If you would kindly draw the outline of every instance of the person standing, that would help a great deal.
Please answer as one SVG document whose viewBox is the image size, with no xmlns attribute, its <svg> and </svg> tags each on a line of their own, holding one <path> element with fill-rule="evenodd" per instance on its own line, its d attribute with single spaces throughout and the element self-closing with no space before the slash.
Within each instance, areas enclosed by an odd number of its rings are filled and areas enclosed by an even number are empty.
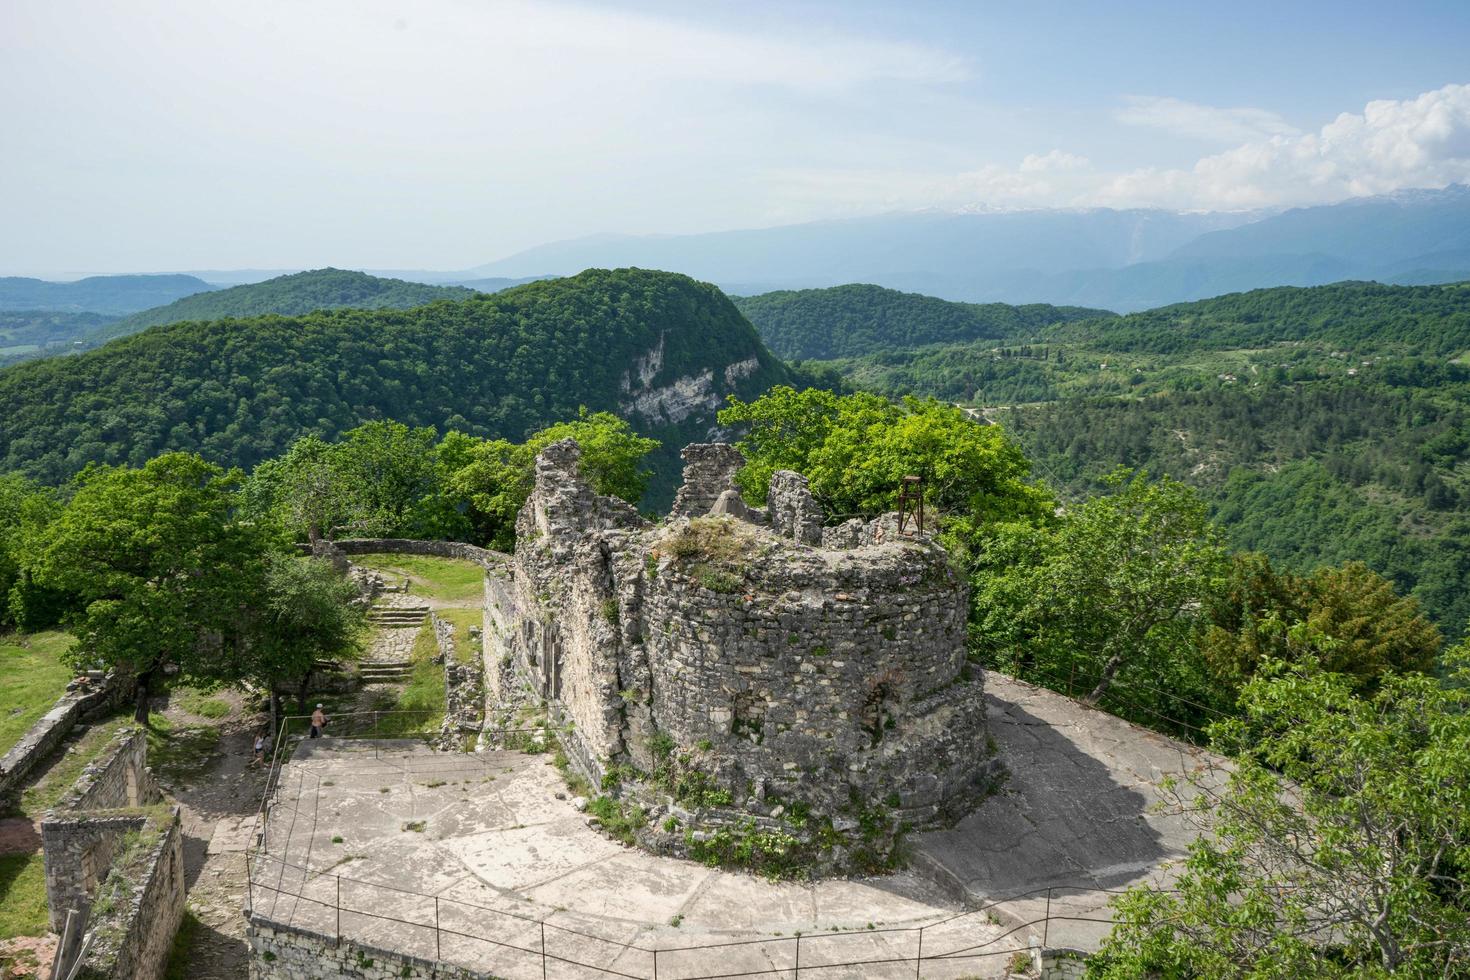
<svg viewBox="0 0 1470 980">
<path fill-rule="evenodd" d="M 320 737 L 327 721 L 323 711 L 323 704 L 318 703 L 311 717 L 311 723 L 309 737 L 313 739 Z"/>
<path fill-rule="evenodd" d="M 256 768 L 264 764 L 265 732 L 262 728 L 255 733 L 253 745 L 253 757 L 249 767 Z"/>
</svg>

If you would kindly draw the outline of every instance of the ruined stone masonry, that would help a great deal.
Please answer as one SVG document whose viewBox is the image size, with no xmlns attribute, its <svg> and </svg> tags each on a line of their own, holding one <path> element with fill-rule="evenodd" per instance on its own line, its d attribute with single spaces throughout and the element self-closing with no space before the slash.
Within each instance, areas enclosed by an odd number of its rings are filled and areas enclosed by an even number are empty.
<svg viewBox="0 0 1470 980">
<path fill-rule="evenodd" d="M 48 903 L 53 931 L 63 932 L 69 909 L 79 914 L 91 941 L 79 950 L 78 980 L 143 980 L 160 975 L 184 910 L 186 890 L 179 807 L 163 795 L 146 764 L 146 736 L 141 729 L 123 729 L 99 759 L 86 768 L 69 794 L 45 815 L 41 825 Z"/>
<path fill-rule="evenodd" d="M 848 846 L 872 834 L 875 814 L 891 829 L 940 824 L 964 814 L 985 793 L 994 769 L 986 738 L 981 672 L 967 666 L 965 651 L 967 588 L 942 547 L 924 535 L 899 536 L 894 515 L 824 529 L 821 511 L 800 474 L 778 471 L 771 480 L 768 511 L 746 505 L 732 484 L 743 459 L 730 445 L 695 445 L 685 449 L 685 480 L 668 521 L 652 525 L 627 503 L 595 494 L 578 472 L 579 448 L 569 440 L 547 447 L 537 460 L 535 488 L 519 516 L 517 552 L 510 574 L 487 578 L 487 664 L 503 655 L 549 701 L 571 764 L 596 786 L 622 780 L 651 814 L 644 844 L 676 853 L 724 827 L 775 829 L 794 805 L 824 818 L 834 869 Z"/>
</svg>

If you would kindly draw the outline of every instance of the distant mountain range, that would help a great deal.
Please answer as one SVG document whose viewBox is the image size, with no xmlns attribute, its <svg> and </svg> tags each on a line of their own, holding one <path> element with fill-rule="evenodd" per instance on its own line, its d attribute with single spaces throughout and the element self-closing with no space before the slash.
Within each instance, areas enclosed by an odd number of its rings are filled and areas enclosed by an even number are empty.
<svg viewBox="0 0 1470 980">
<path fill-rule="evenodd" d="M 172 302 L 185 296 L 214 289 L 209 283 L 189 275 L 174 274 L 170 275 L 135 275 L 95 276 L 69 282 L 54 282 L 22 277 L 0 277 L 0 310 L 39 310 L 112 314 L 127 314 Z"/>
<path fill-rule="evenodd" d="M 475 275 L 500 276 L 574 272 L 582 268 L 632 265 L 682 272 L 740 294 L 864 282 L 959 301 L 1066 304 L 1132 311 L 1267 286 L 1324 284 L 1349 279 L 1418 285 L 1470 279 L 1470 186 L 1453 185 L 1443 190 L 1411 191 L 1277 213 L 1180 213 L 1152 210 L 1045 210 L 964 214 L 910 213 L 751 230 L 676 236 L 600 236 L 544 245 L 474 269 Z"/>
</svg>

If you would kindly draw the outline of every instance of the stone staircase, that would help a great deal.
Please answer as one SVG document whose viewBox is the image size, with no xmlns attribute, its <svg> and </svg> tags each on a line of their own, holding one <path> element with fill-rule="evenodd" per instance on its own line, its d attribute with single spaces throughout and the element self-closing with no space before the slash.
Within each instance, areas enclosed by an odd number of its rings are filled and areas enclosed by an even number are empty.
<svg viewBox="0 0 1470 980">
<path fill-rule="evenodd" d="M 422 626 L 430 611 L 428 606 L 418 605 L 374 605 L 368 611 L 368 620 L 371 625 L 387 628 L 417 628 Z"/>
<path fill-rule="evenodd" d="M 414 667 L 410 661 L 398 660 L 396 661 L 366 661 L 360 664 L 359 671 L 362 684 L 399 683 L 409 681 Z"/>
</svg>

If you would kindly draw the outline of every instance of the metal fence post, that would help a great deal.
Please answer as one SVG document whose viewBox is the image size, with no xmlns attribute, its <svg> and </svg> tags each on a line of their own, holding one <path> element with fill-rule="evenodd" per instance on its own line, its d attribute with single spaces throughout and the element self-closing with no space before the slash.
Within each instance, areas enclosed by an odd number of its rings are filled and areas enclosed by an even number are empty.
<svg viewBox="0 0 1470 980">
<path fill-rule="evenodd" d="M 799 932 L 796 936 L 795 967 L 794 971 L 795 977 L 799 980 L 800 970 L 800 955 L 801 935 Z"/>
<path fill-rule="evenodd" d="M 545 929 L 545 923 L 543 919 L 540 923 L 540 937 L 542 968 L 543 980 L 546 980 L 547 974 L 546 946 Z"/>
<path fill-rule="evenodd" d="M 335 876 L 336 880 L 336 899 L 335 903 L 336 913 L 336 934 L 337 944 L 340 948 L 342 938 L 341 927 L 341 879 L 340 874 Z"/>
<path fill-rule="evenodd" d="M 920 980 L 921 974 L 921 967 L 923 955 L 922 952 L 924 933 L 924 927 L 920 927 L 919 931 L 918 946 L 918 950 L 916 955 L 915 974 L 916 980 Z"/>
<path fill-rule="evenodd" d="M 440 935 L 441 937 L 439 909 L 439 898 L 435 895 L 434 902 L 434 911 L 435 931 L 436 953 L 435 959 L 437 963 L 441 958 Z"/>
<path fill-rule="evenodd" d="M 653 958 L 653 969 L 652 980 L 657 980 L 658 976 L 658 950 L 656 947 L 652 950 Z"/>
<path fill-rule="evenodd" d="M 1043 949 L 1047 948 L 1049 936 L 1050 908 L 1053 888 L 1049 887 L 1047 890 L 1046 901 L 1046 908 L 1044 920 Z"/>
</svg>

